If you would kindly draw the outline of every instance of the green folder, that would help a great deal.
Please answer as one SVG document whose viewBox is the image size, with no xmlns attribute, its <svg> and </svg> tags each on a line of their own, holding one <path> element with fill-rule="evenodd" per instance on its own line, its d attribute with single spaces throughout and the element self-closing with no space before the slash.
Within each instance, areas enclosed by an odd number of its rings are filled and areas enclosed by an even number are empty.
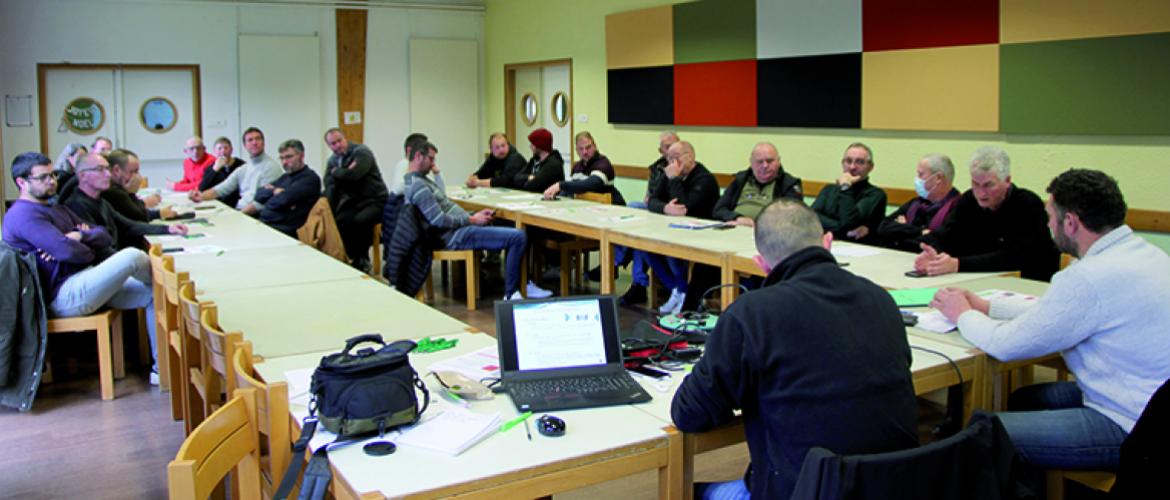
<svg viewBox="0 0 1170 500">
<path fill-rule="evenodd" d="M 915 288 L 911 289 L 890 290 L 889 292 L 899 307 L 925 307 L 929 304 L 938 290 L 938 288 Z"/>
</svg>

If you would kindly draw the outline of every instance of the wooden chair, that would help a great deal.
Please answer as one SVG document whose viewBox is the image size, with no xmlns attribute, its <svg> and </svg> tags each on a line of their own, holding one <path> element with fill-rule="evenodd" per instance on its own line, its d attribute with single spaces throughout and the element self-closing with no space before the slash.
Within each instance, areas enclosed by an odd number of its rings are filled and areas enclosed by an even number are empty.
<svg viewBox="0 0 1170 500">
<path fill-rule="evenodd" d="M 480 291 L 479 285 L 480 263 L 481 252 L 477 250 L 438 250 L 433 252 L 433 259 L 445 266 L 447 262 L 460 261 L 465 262 L 466 297 L 468 310 L 475 310 L 477 306 L 477 301 Z M 434 301 L 433 279 L 428 275 L 425 287 L 427 300 Z"/>
<path fill-rule="evenodd" d="M 232 366 L 237 386 L 241 389 L 253 389 L 256 394 L 255 418 L 260 435 L 261 447 L 261 482 L 265 497 L 270 498 L 278 487 L 284 473 L 290 462 L 290 441 L 291 428 L 288 386 L 284 381 L 268 383 L 262 382 L 255 376 L 251 342 L 245 341 L 235 345 Z M 296 497 L 295 492 L 289 497 Z"/>
<path fill-rule="evenodd" d="M 1074 481 L 1092 489 L 1108 493 L 1116 480 L 1116 473 L 1105 471 L 1071 470 L 1048 470 L 1046 474 L 1047 489 L 1046 498 L 1050 500 L 1064 500 L 1065 480 Z"/>
<path fill-rule="evenodd" d="M 183 353 L 184 333 L 180 315 L 179 288 L 190 279 L 187 272 L 175 272 L 173 262 L 167 255 L 162 264 L 162 285 L 164 300 L 165 329 L 156 329 L 157 343 L 163 351 L 158 359 L 166 358 L 167 376 L 169 380 L 171 392 L 172 417 L 177 420 L 184 416 L 184 389 L 187 383 L 187 375 L 183 363 Z"/>
<path fill-rule="evenodd" d="M 114 378 L 124 378 L 124 368 L 122 330 L 122 312 L 113 308 L 86 316 L 53 318 L 47 320 L 47 330 L 49 334 L 94 331 L 96 335 L 99 372 L 100 395 L 102 400 L 110 400 L 115 399 Z"/>
<path fill-rule="evenodd" d="M 560 296 L 569 296 L 569 290 L 575 276 L 576 282 L 579 287 L 584 285 L 585 267 L 585 255 L 592 250 L 600 251 L 600 244 L 597 240 L 586 239 L 574 236 L 569 239 L 563 239 L 543 238 L 536 241 L 533 247 L 541 247 L 558 252 L 560 269 Z M 608 193 L 578 193 L 575 198 L 606 204 L 612 204 L 612 195 Z"/>
<path fill-rule="evenodd" d="M 188 436 L 167 468 L 169 497 L 173 500 L 207 499 L 220 487 L 222 481 L 234 469 L 232 480 L 234 499 L 261 499 L 259 459 L 260 448 L 255 419 L 255 391 L 250 389 L 243 389 L 222 407 L 213 413 Z"/>
<path fill-rule="evenodd" d="M 188 435 L 206 416 L 210 414 L 223 403 L 222 389 L 223 385 L 216 374 L 204 366 L 203 340 L 201 320 L 203 311 L 212 304 L 199 301 L 196 297 L 194 281 L 189 281 L 180 286 L 180 314 L 182 326 L 181 366 L 185 382 L 182 387 L 185 431 Z"/>
<path fill-rule="evenodd" d="M 221 390 L 225 394 L 233 394 L 236 388 L 236 378 L 231 363 L 236 345 L 243 341 L 243 334 L 239 332 L 225 332 L 218 322 L 218 310 L 215 304 L 209 304 L 201 311 L 201 320 L 203 348 L 202 353 L 203 357 L 202 362 L 207 377 L 214 377 L 218 386 L 215 390 Z"/>
<path fill-rule="evenodd" d="M 157 337 L 155 359 L 159 373 L 159 388 L 165 392 L 170 389 L 169 368 L 169 356 L 167 356 L 167 343 L 163 341 L 165 333 L 169 331 L 165 305 L 165 295 L 163 291 L 163 269 L 169 269 L 173 271 L 173 257 L 162 254 L 162 244 L 155 243 L 150 246 L 148 254 L 151 263 L 152 279 L 153 303 L 155 315 L 155 328 Z"/>
<path fill-rule="evenodd" d="M 373 227 L 372 251 L 371 268 L 369 274 L 376 279 L 382 281 L 382 257 L 381 240 L 382 224 L 378 223 Z"/>
</svg>

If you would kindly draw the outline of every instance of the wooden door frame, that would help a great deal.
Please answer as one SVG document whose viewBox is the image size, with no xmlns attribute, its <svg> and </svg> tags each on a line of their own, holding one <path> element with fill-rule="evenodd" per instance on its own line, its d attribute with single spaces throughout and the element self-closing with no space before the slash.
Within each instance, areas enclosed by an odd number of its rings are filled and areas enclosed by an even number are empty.
<svg viewBox="0 0 1170 500">
<path fill-rule="evenodd" d="M 86 63 L 79 64 L 69 63 L 37 63 L 37 82 L 38 94 L 40 151 L 45 155 L 54 158 L 47 149 L 48 145 L 48 125 L 46 120 L 48 116 L 46 92 L 46 75 L 48 71 L 73 69 L 84 70 L 117 70 L 140 71 L 160 70 L 164 71 L 185 70 L 191 72 L 192 80 L 194 131 L 194 135 L 202 137 L 203 133 L 202 126 L 201 105 L 200 66 L 196 64 L 120 64 Z"/>
<path fill-rule="evenodd" d="M 515 86 L 515 72 L 521 69 L 540 68 L 567 64 L 569 69 L 569 91 L 568 122 L 570 130 L 570 166 L 575 162 L 575 148 L 573 143 L 575 132 L 574 128 L 573 109 L 575 102 L 573 86 L 573 65 L 572 58 L 565 58 L 519 63 L 509 63 L 504 65 L 505 93 L 504 103 L 505 109 L 505 132 L 519 151 L 519 137 L 516 137 L 515 114 L 516 97 Z"/>
</svg>

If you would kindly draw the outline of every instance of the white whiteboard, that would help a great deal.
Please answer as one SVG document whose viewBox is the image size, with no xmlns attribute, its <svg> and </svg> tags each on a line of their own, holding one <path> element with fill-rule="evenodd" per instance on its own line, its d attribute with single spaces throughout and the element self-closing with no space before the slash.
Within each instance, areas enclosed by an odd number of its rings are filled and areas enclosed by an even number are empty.
<svg viewBox="0 0 1170 500">
<path fill-rule="evenodd" d="M 440 150 L 436 161 L 449 185 L 458 184 L 482 164 L 482 152 L 486 147 L 486 137 L 479 137 L 480 107 L 478 44 L 477 40 L 411 38 L 409 45 L 410 98 L 410 131 L 424 133 Z"/>
<path fill-rule="evenodd" d="M 266 139 L 266 153 L 274 159 L 278 157 L 278 145 L 286 139 L 300 139 L 306 147 L 305 162 L 320 174 L 323 170 L 328 151 L 323 142 L 324 125 L 319 38 L 315 36 L 265 35 L 239 35 L 239 87 L 241 132 L 254 125 L 263 131 Z M 240 137 L 232 138 L 239 156 L 247 158 Z"/>
</svg>

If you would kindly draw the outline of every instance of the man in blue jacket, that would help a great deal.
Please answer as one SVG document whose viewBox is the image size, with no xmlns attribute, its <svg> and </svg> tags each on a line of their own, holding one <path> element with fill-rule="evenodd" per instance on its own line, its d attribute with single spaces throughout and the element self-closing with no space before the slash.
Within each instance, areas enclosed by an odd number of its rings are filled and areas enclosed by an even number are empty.
<svg viewBox="0 0 1170 500">
<path fill-rule="evenodd" d="M 756 261 L 768 275 L 763 287 L 742 296 L 721 316 L 706 345 L 705 352 L 676 393 L 671 408 L 674 425 L 683 432 L 701 432 L 731 421 L 734 409 L 742 409 L 751 464 L 743 480 L 697 486 L 696 497 L 734 498 L 749 493 L 760 498 L 789 498 L 808 450 L 819 445 L 839 454 L 877 453 L 916 447 L 916 402 L 910 373 L 911 355 L 899 312 L 889 293 L 871 282 L 842 269 L 828 251 L 832 233 L 824 234 L 816 213 L 798 201 L 782 199 L 766 207 L 755 220 Z"/>
<path fill-rule="evenodd" d="M 312 207 L 321 195 L 321 181 L 317 173 L 304 164 L 304 147 L 302 142 L 296 139 L 291 139 L 282 143 L 279 148 L 279 157 L 285 173 L 273 182 L 257 190 L 254 200 L 263 206 L 260 212 L 260 221 L 294 238 L 297 238 L 296 232 L 305 222 Z"/>
</svg>

